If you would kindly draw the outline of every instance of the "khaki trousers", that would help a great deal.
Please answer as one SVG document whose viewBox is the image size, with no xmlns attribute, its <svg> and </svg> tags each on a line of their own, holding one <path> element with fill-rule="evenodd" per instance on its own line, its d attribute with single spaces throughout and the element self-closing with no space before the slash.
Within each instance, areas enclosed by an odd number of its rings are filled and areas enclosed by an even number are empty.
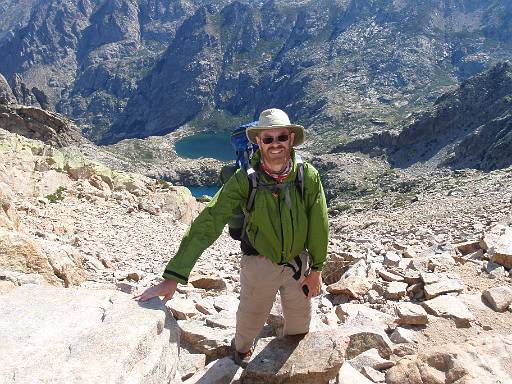
<svg viewBox="0 0 512 384">
<path fill-rule="evenodd" d="M 293 271 L 291 267 L 277 265 L 263 256 L 242 256 L 240 275 L 241 290 L 240 295 L 240 301 L 236 316 L 235 346 L 237 351 L 246 352 L 252 348 L 255 339 L 263 327 L 272 308 L 278 289 L 281 296 L 281 301 L 284 319 L 284 335 L 304 334 L 308 332 L 311 319 L 311 300 L 304 295 L 300 284 L 304 278 L 304 272 L 307 268 L 308 254 L 304 251 L 301 256 L 303 266 L 300 281 L 293 279 Z"/>
</svg>

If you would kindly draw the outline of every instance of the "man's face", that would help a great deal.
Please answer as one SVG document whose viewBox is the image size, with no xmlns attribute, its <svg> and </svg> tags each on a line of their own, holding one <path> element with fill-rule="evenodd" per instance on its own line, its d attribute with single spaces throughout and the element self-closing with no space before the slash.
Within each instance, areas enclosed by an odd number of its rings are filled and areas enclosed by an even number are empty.
<svg viewBox="0 0 512 384">
<path fill-rule="evenodd" d="M 255 138 L 260 149 L 264 162 L 271 164 L 275 164 L 280 162 L 285 163 L 288 159 L 293 145 L 294 133 L 290 133 L 287 128 L 277 128 L 273 129 L 265 130 Z"/>
</svg>

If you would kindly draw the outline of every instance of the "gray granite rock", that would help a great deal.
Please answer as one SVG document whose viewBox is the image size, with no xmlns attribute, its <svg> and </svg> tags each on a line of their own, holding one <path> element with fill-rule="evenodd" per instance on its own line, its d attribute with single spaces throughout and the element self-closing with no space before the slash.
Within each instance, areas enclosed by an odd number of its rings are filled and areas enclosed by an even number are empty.
<svg viewBox="0 0 512 384">
<path fill-rule="evenodd" d="M 397 344 L 408 343 L 413 343 L 416 339 L 416 335 L 414 330 L 401 327 L 397 327 L 392 333 L 390 336 L 390 340 L 395 343 Z"/>
<path fill-rule="evenodd" d="M 381 372 L 370 367 L 363 367 L 361 371 L 362 374 L 373 382 L 376 383 L 381 383 L 385 381 L 385 373 Z"/>
<path fill-rule="evenodd" d="M 393 366 L 394 362 L 382 358 L 379 354 L 378 350 L 374 348 L 368 350 L 363 352 L 352 359 L 348 360 L 349 364 L 361 373 L 363 367 L 370 367 L 379 370 L 387 369 Z"/>
<path fill-rule="evenodd" d="M 385 298 L 389 300 L 397 300 L 404 297 L 406 294 L 408 285 L 407 284 L 407 283 L 397 281 L 393 281 L 389 283 L 388 283 L 383 292 Z"/>
<path fill-rule="evenodd" d="M 217 359 L 223 357 L 228 356 L 232 353 L 231 342 L 234 337 L 235 330 L 232 328 L 225 329 L 221 328 L 213 328 L 207 325 L 203 321 L 197 320 L 179 320 L 178 324 L 181 330 L 181 338 L 198 351 L 205 354 L 210 358 Z"/>
<path fill-rule="evenodd" d="M 168 310 L 172 313 L 173 317 L 177 320 L 184 320 L 189 319 L 195 317 L 199 315 L 199 311 L 195 307 L 195 305 L 192 300 L 178 297 L 173 297 L 171 300 L 167 301 L 165 305 Z"/>
<path fill-rule="evenodd" d="M 399 264 L 402 258 L 398 253 L 389 251 L 384 256 L 384 260 L 383 264 L 386 266 L 391 267 L 398 267 Z"/>
<path fill-rule="evenodd" d="M 220 359 L 212 361 L 205 367 L 197 372 L 191 377 L 184 381 L 183 384 L 216 384 L 237 383 L 242 373 L 242 368 L 235 364 L 231 357 L 225 357 Z"/>
<path fill-rule="evenodd" d="M 335 308 L 335 312 L 339 319 L 344 323 L 350 323 L 357 322 L 357 319 L 364 319 L 363 323 L 371 322 L 381 328 L 385 330 L 392 328 L 397 318 L 391 315 L 369 307 L 370 306 L 363 304 L 347 303 L 338 305 Z"/>
<path fill-rule="evenodd" d="M 414 325 L 418 325 L 427 324 L 428 320 L 427 313 L 421 305 L 408 302 L 401 302 L 396 304 L 395 310 L 398 317 L 398 324 Z"/>
<path fill-rule="evenodd" d="M 94 290 L 25 285 L 0 296 L 0 323 L 10 325 L 0 327 L 0 355 L 2 359 L 0 366 L 0 383 L 33 383 L 35 378 L 40 382 L 64 383 L 77 382 L 111 383 L 146 382 L 168 382 L 174 377 L 178 363 L 179 330 L 174 319 L 168 315 L 159 299 L 154 299 L 145 303 L 137 303 L 130 296 L 118 291 Z"/>
<path fill-rule="evenodd" d="M 278 383 L 313 384 L 327 382 L 335 378 L 344 360 L 344 356 L 348 341 L 342 333 L 329 331 L 311 332 L 303 337 L 295 336 L 288 336 L 260 339 L 258 342 L 252 358 L 241 377 L 242 382 L 247 384 L 258 383 Z"/>
<path fill-rule="evenodd" d="M 494 311 L 502 312 L 506 311 L 508 307 L 512 304 L 512 289 L 508 286 L 500 286 L 494 287 L 488 289 L 483 292 L 482 296 Z"/>
<path fill-rule="evenodd" d="M 394 273 L 381 268 L 381 269 L 378 270 L 378 273 L 381 278 L 386 281 L 391 282 L 395 281 L 400 282 L 404 281 L 404 277 L 398 274 L 396 274 Z"/>
<path fill-rule="evenodd" d="M 512 339 L 510 335 L 499 337 L 492 337 L 472 338 L 468 343 L 442 345 L 417 355 L 407 356 L 399 360 L 395 366 L 386 371 L 386 384 L 439 383 L 457 382 L 474 384 L 487 383 L 510 383 L 510 368 L 512 352 Z"/>
<path fill-rule="evenodd" d="M 197 372 L 205 367 L 206 355 L 202 354 L 192 354 L 181 348 L 179 359 L 179 371 L 181 376 L 181 380 L 185 380 L 193 376 Z"/>
<path fill-rule="evenodd" d="M 430 284 L 425 284 L 424 290 L 425 292 L 425 296 L 428 300 L 444 294 L 458 292 L 462 292 L 464 289 L 464 285 L 462 281 L 458 279 L 454 279 L 443 277 L 437 281 Z"/>
<path fill-rule="evenodd" d="M 220 313 L 214 314 L 206 317 L 205 321 L 207 325 L 213 328 L 232 329 L 236 327 L 236 313 L 228 311 L 221 311 Z M 214 330 L 211 331 L 214 332 Z"/>
<path fill-rule="evenodd" d="M 469 326 L 471 322 L 476 319 L 463 302 L 456 297 L 447 295 L 443 295 L 427 301 L 423 302 L 422 305 L 426 310 L 429 313 L 439 317 L 451 318 L 455 321 L 456 325 L 465 327 Z"/>
<path fill-rule="evenodd" d="M 482 267 L 485 272 L 489 274 L 489 276 L 494 278 L 507 276 L 507 273 L 504 267 L 501 265 L 492 261 L 485 261 Z"/>
<path fill-rule="evenodd" d="M 239 303 L 239 299 L 238 299 L 233 295 L 220 295 L 214 298 L 213 304 L 216 310 L 221 311 L 225 311 L 236 312 L 238 308 Z"/>
<path fill-rule="evenodd" d="M 370 380 L 353 367 L 351 365 L 349 362 L 345 362 L 341 368 L 338 375 L 338 383 L 348 383 L 369 384 L 373 384 L 373 381 Z"/>
<path fill-rule="evenodd" d="M 364 352 L 375 347 L 379 352 L 379 354 L 384 358 L 389 358 L 392 352 L 392 343 L 383 328 L 381 328 L 375 324 L 372 320 L 365 317 L 357 316 L 347 324 L 345 324 L 337 329 L 340 334 L 349 338 L 349 343 L 346 352 L 346 358 L 351 359 Z"/>
</svg>

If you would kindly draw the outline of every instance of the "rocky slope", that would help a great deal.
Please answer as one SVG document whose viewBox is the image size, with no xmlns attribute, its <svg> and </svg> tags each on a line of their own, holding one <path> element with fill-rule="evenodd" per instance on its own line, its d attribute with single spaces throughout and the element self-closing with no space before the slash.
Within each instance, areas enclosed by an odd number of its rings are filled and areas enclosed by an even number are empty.
<svg viewBox="0 0 512 384">
<path fill-rule="evenodd" d="M 87 263 L 101 264 L 96 255 L 79 252 L 76 247 L 79 240 L 75 235 L 80 231 L 72 224 L 73 212 L 80 212 L 79 206 L 102 202 L 106 207 L 137 212 L 141 210 L 155 214 L 165 211 L 175 220 L 189 222 L 197 210 L 195 201 L 186 188 L 159 184 L 156 180 L 141 176 L 115 171 L 83 157 L 78 150 L 71 148 L 57 149 L 43 143 L 0 130 L 0 195 L 2 203 L 0 222 L 1 242 L 0 263 L 4 278 L 8 276 L 15 281 L 19 278 L 27 282 L 26 274 L 36 273 L 35 279 L 39 281 L 39 275 L 51 284 L 76 285 L 87 279 L 84 267 Z M 53 205 L 64 200 L 68 201 L 71 211 L 66 214 L 67 218 L 57 218 L 51 212 Z M 20 224 L 20 212 L 28 212 L 35 221 L 28 228 Z M 114 254 L 104 255 L 102 260 L 106 264 Z"/>
<path fill-rule="evenodd" d="M 1 130 L 0 135 L 0 297 L 3 309 L 0 320 L 15 324 L 4 337 L 8 350 L 17 349 L 19 354 L 8 356 L 0 371 L 3 382 L 24 383 L 34 379 L 23 374 L 29 371 L 43 378 L 49 370 L 38 371 L 32 359 L 22 359 L 30 351 L 46 347 L 45 337 L 58 331 L 51 344 L 54 352 L 50 360 L 37 353 L 55 378 L 66 372 L 76 378 L 91 377 L 88 364 L 73 365 L 75 361 L 100 362 L 102 356 L 116 354 L 109 370 L 93 373 L 117 381 L 169 380 L 173 376 L 172 382 L 199 383 L 280 382 L 284 379 L 297 382 L 424 384 L 427 377 L 442 383 L 456 378 L 468 383 L 501 383 L 511 380 L 512 258 L 512 168 L 490 172 L 470 171 L 422 176 L 423 183 L 415 184 L 415 199 L 403 199 L 401 174 L 393 176 L 383 164 L 340 153 L 314 159 L 333 183 L 340 169 L 331 165 L 346 162 L 345 176 L 357 182 L 357 168 L 380 169 L 375 185 L 390 186 L 387 193 L 373 196 L 379 203 L 364 205 L 362 201 L 348 210 L 339 208 L 332 211 L 328 260 L 323 272 L 324 292 L 314 300 L 314 319 L 311 333 L 303 339 L 279 337 L 284 319 L 277 303 L 258 342 L 255 358 L 243 372 L 230 358 L 239 288 L 239 247 L 226 232 L 201 257 L 187 286 L 181 286 L 173 299 L 165 304 L 167 316 L 158 302 L 145 309 L 129 303 L 129 297 L 115 290 L 132 293 L 156 282 L 169 258 L 176 252 L 180 239 L 198 208 L 188 192 L 138 175 L 119 173 L 85 158 L 74 148 L 56 148 Z M 70 316 L 56 328 L 53 316 L 70 307 L 70 300 L 79 313 L 90 313 L 87 323 Z M 20 310 L 33 312 L 41 323 L 10 321 Z M 37 287 L 39 294 L 27 301 L 35 288 L 30 284 L 66 286 L 79 285 L 81 289 Z M 311 361 L 312 346 L 319 360 Z"/>
<path fill-rule="evenodd" d="M 445 2 L 436 0 L 420 3 L 411 0 L 387 2 L 373 0 L 337 2 L 319 0 L 286 2 L 271 0 L 262 3 L 197 0 L 192 1 L 146 0 L 71 1 L 57 0 L 50 2 L 26 2 L 23 12 L 7 1 L 4 7 L 17 10 L 1 19 L 0 31 L 12 30 L 0 39 L 0 48 L 9 54 L 0 56 L 0 71 L 11 81 L 18 72 L 29 89 L 35 87 L 47 96 L 47 107 L 73 117 L 92 139 L 110 143 L 126 137 L 141 137 L 170 132 L 186 122 L 211 129 L 251 119 L 263 108 L 276 105 L 287 110 L 293 119 L 318 130 L 330 131 L 331 144 L 351 133 L 378 131 L 384 126 L 392 126 L 410 111 L 415 111 L 441 94 L 444 89 L 500 60 L 510 58 L 510 4 L 495 0 Z"/>
<path fill-rule="evenodd" d="M 356 151 L 369 153 L 373 155 L 385 154 L 392 166 L 406 168 L 412 165 L 426 165 L 432 167 L 449 167 L 453 169 L 473 168 L 485 170 L 489 170 L 511 166 L 512 162 L 512 64 L 502 63 L 485 72 L 462 83 L 459 88 L 440 97 L 428 111 L 411 116 L 403 129 L 379 133 L 338 145 L 332 152 L 349 152 Z"/>
</svg>

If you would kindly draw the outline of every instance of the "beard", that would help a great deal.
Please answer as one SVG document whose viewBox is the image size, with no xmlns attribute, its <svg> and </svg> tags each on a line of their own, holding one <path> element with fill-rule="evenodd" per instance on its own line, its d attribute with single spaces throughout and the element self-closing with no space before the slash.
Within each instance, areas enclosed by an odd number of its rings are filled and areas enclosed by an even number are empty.
<svg viewBox="0 0 512 384">
<path fill-rule="evenodd" d="M 270 148 L 268 148 L 262 152 L 263 161 L 267 164 L 273 166 L 280 165 L 285 166 L 289 160 L 290 154 L 289 148 L 285 146 L 279 145 L 281 146 L 277 146 Z M 272 153 L 276 151 L 278 153 Z"/>
</svg>

